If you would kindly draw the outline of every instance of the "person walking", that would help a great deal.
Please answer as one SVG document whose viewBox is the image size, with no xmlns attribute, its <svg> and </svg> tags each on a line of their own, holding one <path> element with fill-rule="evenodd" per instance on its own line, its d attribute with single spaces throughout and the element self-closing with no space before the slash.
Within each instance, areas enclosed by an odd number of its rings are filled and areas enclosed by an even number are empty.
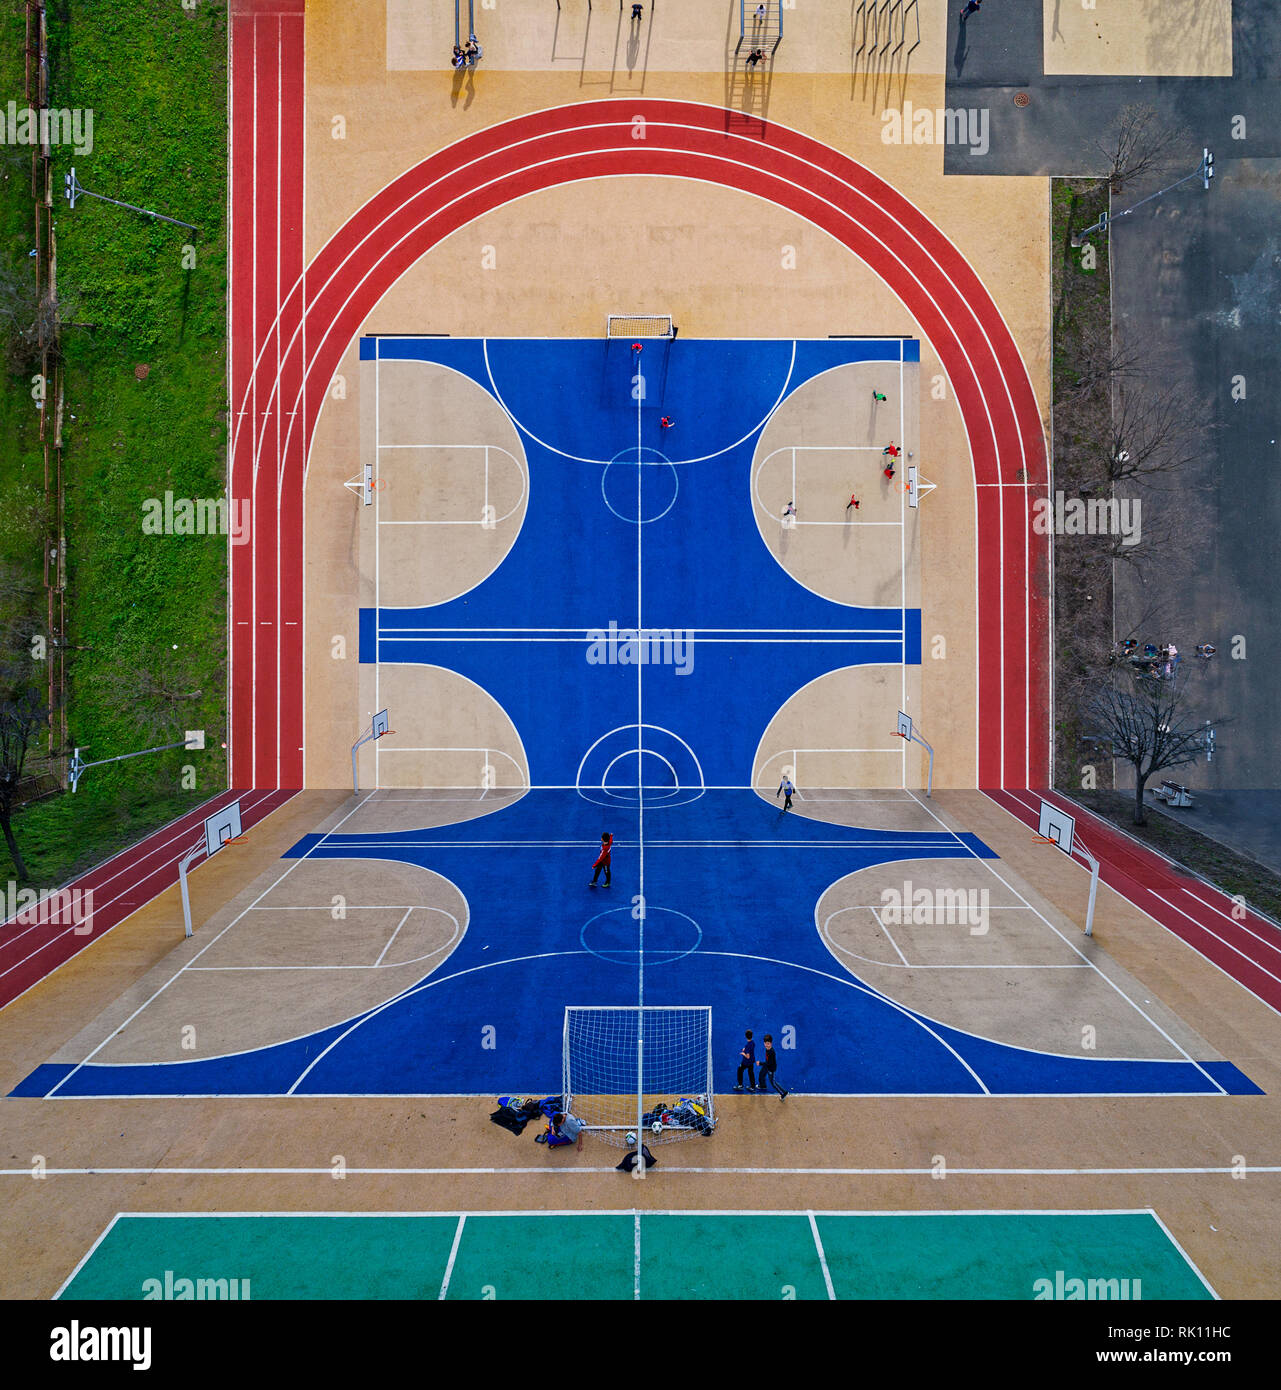
<svg viewBox="0 0 1281 1390">
<path fill-rule="evenodd" d="M 783 510 L 782 515 L 782 521 L 785 526 L 788 525 L 788 517 L 795 517 L 797 513 L 794 501 L 790 501 Z"/>
<path fill-rule="evenodd" d="M 747 1089 L 752 1090 L 756 1089 L 755 1069 L 755 1044 L 753 1040 L 753 1031 L 749 1029 L 745 1031 L 745 1041 L 740 1053 L 735 1091 L 743 1091 L 743 1075 L 745 1070 L 748 1078 Z"/>
<path fill-rule="evenodd" d="M 968 0 L 968 2 L 960 14 L 960 18 L 962 22 L 966 21 L 970 14 L 979 12 L 981 6 L 982 0 Z"/>
<path fill-rule="evenodd" d="M 873 389 L 873 398 L 875 402 L 882 403 L 886 402 L 887 398 L 885 394 Z"/>
<path fill-rule="evenodd" d="M 754 22 L 758 25 L 764 22 L 767 16 L 767 8 L 765 3 L 761 3 L 756 6 L 754 13 Z"/>
<path fill-rule="evenodd" d="M 605 876 L 604 887 L 609 888 L 611 884 L 611 860 L 613 837 L 609 832 L 603 832 L 601 838 L 601 848 L 600 853 L 593 866 L 594 870 L 593 878 L 588 886 L 592 888 L 597 887 L 597 881 L 602 870 Z"/>
<path fill-rule="evenodd" d="M 758 1091 L 765 1093 L 768 1089 L 767 1082 L 779 1095 L 781 1099 L 785 1099 L 789 1093 L 788 1089 L 779 1087 L 776 1077 L 777 1059 L 771 1034 L 766 1033 L 763 1039 L 764 1051 L 759 1064 L 760 1070 Z"/>
<path fill-rule="evenodd" d="M 643 18 L 643 5 L 640 3 L 633 3 L 631 9 L 631 19 L 632 23 L 637 24 L 641 22 Z"/>
<path fill-rule="evenodd" d="M 795 787 L 790 778 L 785 774 L 776 793 L 776 799 L 781 793 L 784 797 L 783 811 L 786 812 L 792 808 L 792 798 L 795 791 Z"/>
<path fill-rule="evenodd" d="M 749 54 L 745 66 L 749 69 L 754 69 L 764 58 L 764 50 L 760 48 L 753 48 Z"/>
<path fill-rule="evenodd" d="M 861 505 L 859 500 L 855 494 L 851 494 L 850 499 L 845 508 L 847 515 L 850 509 L 858 510 Z"/>
<path fill-rule="evenodd" d="M 883 455 L 896 460 L 901 454 L 901 450 L 891 441 L 883 450 Z"/>
<path fill-rule="evenodd" d="M 660 428 L 665 431 L 673 427 L 674 425 L 674 420 L 668 416 L 663 416 L 660 420 Z"/>
<path fill-rule="evenodd" d="M 891 459 L 886 465 L 883 471 L 884 475 L 887 480 L 892 481 L 895 475 L 895 470 Z"/>
</svg>

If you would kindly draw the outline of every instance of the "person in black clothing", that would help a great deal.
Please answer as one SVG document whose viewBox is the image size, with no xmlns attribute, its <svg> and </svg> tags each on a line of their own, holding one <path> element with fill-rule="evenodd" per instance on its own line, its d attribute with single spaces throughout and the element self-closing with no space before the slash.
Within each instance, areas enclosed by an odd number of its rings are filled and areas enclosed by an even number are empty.
<svg viewBox="0 0 1281 1390">
<path fill-rule="evenodd" d="M 762 1092 L 768 1091 L 767 1081 L 779 1095 L 781 1099 L 785 1099 L 789 1093 L 788 1089 L 779 1087 L 775 1075 L 777 1063 L 776 1053 L 773 1046 L 772 1035 L 766 1033 L 763 1039 L 764 1049 L 763 1055 L 760 1061 L 760 1083 L 757 1089 Z"/>
<path fill-rule="evenodd" d="M 740 1052 L 740 1060 L 738 1068 L 735 1090 L 743 1090 L 743 1074 L 746 1069 L 748 1080 L 748 1090 L 756 1090 L 755 1069 L 755 1047 L 752 1030 L 746 1030 L 744 1045 Z"/>
</svg>

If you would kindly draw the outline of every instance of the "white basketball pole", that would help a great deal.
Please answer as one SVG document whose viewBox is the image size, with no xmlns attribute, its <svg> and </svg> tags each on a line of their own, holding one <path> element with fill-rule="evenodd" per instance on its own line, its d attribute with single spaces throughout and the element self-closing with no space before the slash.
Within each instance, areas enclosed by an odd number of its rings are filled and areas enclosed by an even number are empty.
<svg viewBox="0 0 1281 1390">
<path fill-rule="evenodd" d="M 1092 929 L 1099 877 L 1099 862 L 1085 847 L 1077 836 L 1075 846 L 1089 863 L 1091 870 L 1091 878 L 1086 920 L 1085 933 L 1087 937 L 1092 936 Z"/>
<path fill-rule="evenodd" d="M 187 873 L 188 867 L 194 858 L 206 848 L 205 842 L 202 838 L 187 854 L 180 862 L 179 867 L 180 883 L 185 933 L 185 938 L 191 938 L 193 934 L 193 928 L 189 896 Z"/>
</svg>

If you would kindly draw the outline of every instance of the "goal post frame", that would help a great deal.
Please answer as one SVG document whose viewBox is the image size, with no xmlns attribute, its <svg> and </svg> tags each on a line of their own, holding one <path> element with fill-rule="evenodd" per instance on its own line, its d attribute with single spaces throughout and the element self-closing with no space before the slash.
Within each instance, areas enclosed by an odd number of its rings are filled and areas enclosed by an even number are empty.
<svg viewBox="0 0 1281 1390">
<path fill-rule="evenodd" d="M 684 1095 L 702 1097 L 707 1119 L 714 1129 L 716 1122 L 714 1091 L 714 1057 L 712 1031 L 712 1007 L 707 1005 L 568 1005 L 564 1009 L 562 1029 L 562 1065 L 561 1088 L 562 1101 L 567 1110 L 572 1110 L 579 1096 L 575 1091 L 571 1054 L 571 1016 L 576 1013 L 629 1015 L 633 1019 L 640 1018 L 634 1051 L 629 1037 L 626 1047 L 636 1071 L 633 1086 L 626 1092 L 618 1093 L 620 1101 L 625 1097 L 636 1102 L 636 1118 L 614 1123 L 587 1123 L 587 1132 L 595 1134 L 636 1132 L 638 1149 L 645 1139 L 643 1120 L 647 1097 L 643 1087 L 645 1053 L 658 1045 L 651 1037 L 649 1049 L 645 1049 L 645 1019 L 663 1015 L 701 1015 L 706 1054 L 702 1063 L 703 1074 L 697 1085 L 691 1083 L 684 1091 Z M 618 1061 L 623 1067 L 625 1053 L 620 1051 Z M 674 1101 L 679 1098 L 673 1093 L 670 1098 Z"/>
<path fill-rule="evenodd" d="M 639 314 L 607 314 L 606 331 L 607 340 L 630 341 L 636 339 L 650 339 L 669 340 L 675 337 L 676 332 L 671 315 Z"/>
</svg>

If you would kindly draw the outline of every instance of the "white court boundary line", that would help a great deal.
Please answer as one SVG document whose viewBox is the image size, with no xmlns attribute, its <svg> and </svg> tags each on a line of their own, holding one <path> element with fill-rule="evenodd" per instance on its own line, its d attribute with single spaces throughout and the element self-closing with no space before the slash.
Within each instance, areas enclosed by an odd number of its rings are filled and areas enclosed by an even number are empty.
<svg viewBox="0 0 1281 1390">
<path fill-rule="evenodd" d="M 807 1216 L 829 1301 L 835 1301 L 836 1297 L 824 1249 L 816 1221 L 816 1214 L 812 1209 L 804 1213 Z"/>
<path fill-rule="evenodd" d="M 855 960 L 859 960 L 871 965 L 889 969 L 938 970 L 984 970 L 988 971 L 1023 970 L 1074 970 L 1087 968 L 1084 962 L 1072 964 L 985 964 L 963 965 L 950 964 L 932 965 L 909 962 L 879 916 L 879 905 L 856 904 L 834 910 L 822 923 L 820 931 L 829 950 L 834 954 L 839 951 Z M 899 955 L 902 965 L 863 956 L 831 941 L 828 926 L 835 917 L 854 911 L 870 911 L 881 930 Z M 1006 910 L 1016 912 L 1027 912 L 1026 908 L 1016 905 L 999 905 L 995 907 L 989 906 L 988 911 Z M 919 925 L 965 925 L 942 923 L 925 923 Z"/>
<path fill-rule="evenodd" d="M 773 450 L 754 464 L 751 477 L 752 497 L 763 514 L 771 517 L 775 515 L 759 495 L 759 477 L 768 463 L 778 455 L 790 453 L 792 457 L 792 502 L 799 493 L 796 484 L 796 454 L 801 453 L 881 453 L 874 444 L 858 446 L 784 445 Z M 905 519 L 886 521 L 856 520 L 818 521 L 802 520 L 799 515 L 792 518 L 788 530 L 806 526 L 859 527 L 883 527 L 900 528 L 905 525 Z M 804 386 L 828 373 L 824 372 L 810 378 Z M 858 362 L 843 365 L 864 365 Z"/>
<path fill-rule="evenodd" d="M 457 918 L 445 909 L 423 904 L 414 904 L 404 909 L 404 914 L 374 964 L 320 965 L 301 964 L 265 965 L 187 966 L 188 973 L 246 973 L 296 971 L 300 970 L 334 972 L 380 970 L 395 970 L 407 965 L 418 964 L 451 949 L 461 938 L 463 930 Z M 383 966 L 382 961 L 408 918 L 415 911 L 432 912 L 448 917 L 455 926 L 450 940 L 421 956 Z M 255 909 L 261 911 L 306 911 L 330 913 L 331 908 L 318 906 L 274 909 L 268 907 Z M 348 906 L 345 911 L 375 910 L 371 908 L 362 909 Z M 398 910 L 404 905 L 387 905 L 388 910 Z"/>
<path fill-rule="evenodd" d="M 960 833 L 949 829 L 940 817 L 914 793 L 914 800 L 951 834 L 973 859 L 986 866 L 997 880 L 1046 923 L 1050 930 L 1068 945 L 1070 949 L 1095 969 L 1101 978 L 1144 1019 L 1158 1033 L 1214 1086 L 1220 1095 L 1228 1095 L 1226 1089 L 1206 1071 L 1204 1066 L 1196 1060 L 1134 1000 L 1114 981 L 1085 955 L 1083 951 L 1033 905 L 992 866 L 994 861 L 981 858 L 961 837 Z M 1164 1064 L 1161 1059 L 1151 1059 L 1155 1064 Z M 1065 1057 L 1072 1054 L 1057 1054 Z"/>
<path fill-rule="evenodd" d="M 1238 1167 L 1219 1165 L 1087 1167 L 947 1167 L 948 1176 L 1104 1177 L 1217 1175 L 1232 1178 L 1234 1174 L 1281 1175 L 1281 1164 Z M 47 1176 L 86 1177 L 137 1176 L 321 1176 L 333 1183 L 333 1165 L 315 1166 L 172 1167 L 161 1165 L 114 1167 L 45 1168 Z M 664 1174 L 878 1177 L 922 1176 L 936 1180 L 937 1168 L 926 1166 L 906 1167 L 738 1166 L 716 1167 L 667 1163 Z M 517 1175 L 558 1177 L 616 1172 L 615 1165 L 530 1166 L 381 1167 L 345 1167 L 347 1176 L 464 1176 Z M 0 1168 L 0 1178 L 11 1177 L 31 1181 L 32 1168 Z M 382 1216 L 383 1212 L 344 1212 L 332 1214 Z M 321 1213 L 286 1212 L 281 1215 L 309 1215 Z M 1110 1094 L 1093 1098 L 1104 1100 L 1119 1098 Z M 173 1216 L 201 1215 L 196 1213 L 172 1213 Z M 922 1217 L 934 1213 L 922 1210 Z M 204 1215 L 232 1215 L 222 1212 Z"/>
<path fill-rule="evenodd" d="M 412 449 L 420 451 L 441 450 L 485 450 L 484 475 L 484 495 L 483 506 L 488 508 L 490 475 L 489 458 L 491 453 L 503 454 L 515 463 L 522 482 L 521 495 L 508 512 L 490 519 L 486 515 L 479 520 L 437 520 L 423 519 L 378 521 L 380 526 L 475 526 L 486 527 L 504 522 L 514 515 L 526 498 L 528 490 L 527 473 L 515 456 L 501 446 L 485 444 L 446 444 L 435 443 L 412 445 L 377 445 L 380 451 L 391 449 Z M 381 472 L 376 472 L 375 481 L 384 476 Z"/>
<path fill-rule="evenodd" d="M 468 1214 L 464 1212 L 459 1214 L 458 1220 L 441 1285 L 437 1301 L 442 1301 L 446 1299 L 466 1220 Z"/>
<path fill-rule="evenodd" d="M 571 461 L 607 468 L 619 459 L 599 459 L 574 455 L 548 443 L 523 424 L 507 404 L 494 378 L 488 347 L 489 341 L 512 341 L 486 337 L 481 339 L 486 371 L 494 398 L 507 415 L 515 429 L 549 452 Z M 705 455 L 683 459 L 662 459 L 674 470 L 682 466 L 710 461 L 731 452 L 740 447 L 765 427 L 787 395 L 795 367 L 797 340 L 790 340 L 792 350 L 782 387 L 774 403 L 757 422 L 733 443 Z M 572 182 L 592 182 L 596 180 L 586 179 Z M 555 164 L 560 160 L 537 162 Z M 781 342 L 790 341 L 785 340 L 754 340 Z M 638 417 L 638 434 L 641 422 Z"/>
</svg>

